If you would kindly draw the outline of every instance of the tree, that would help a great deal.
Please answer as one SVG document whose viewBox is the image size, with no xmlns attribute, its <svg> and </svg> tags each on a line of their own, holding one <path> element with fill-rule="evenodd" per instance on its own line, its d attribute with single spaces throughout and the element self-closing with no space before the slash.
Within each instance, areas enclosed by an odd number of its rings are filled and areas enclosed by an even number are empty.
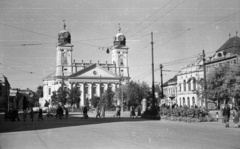
<svg viewBox="0 0 240 149">
<path fill-rule="evenodd" d="M 94 109 L 100 102 L 100 98 L 101 97 L 93 96 L 90 101 L 91 101 L 91 105 L 93 105 Z"/>
<path fill-rule="evenodd" d="M 103 94 L 101 100 L 100 98 L 100 103 L 101 105 L 105 105 L 110 108 L 113 106 L 113 102 L 114 92 L 110 89 L 112 88 L 108 88 Z"/>
<path fill-rule="evenodd" d="M 214 101 L 218 101 L 218 103 L 222 103 L 227 102 L 232 98 L 239 99 L 240 91 L 240 71 L 239 67 L 235 67 L 227 65 L 224 65 L 224 66 L 217 68 L 209 73 L 208 72 L 207 79 L 207 88 L 206 93 L 207 91 L 208 98 Z M 203 91 L 203 95 L 205 92 L 206 91 Z"/>
<path fill-rule="evenodd" d="M 73 89 L 68 90 L 67 95 L 67 101 L 69 105 L 70 103 L 71 107 L 75 104 L 77 105 L 77 108 L 79 108 L 80 99 L 81 91 L 76 87 L 71 88 Z"/>
<path fill-rule="evenodd" d="M 43 86 L 38 86 L 37 89 L 36 93 L 40 99 L 41 96 L 42 98 L 43 96 Z"/>
</svg>

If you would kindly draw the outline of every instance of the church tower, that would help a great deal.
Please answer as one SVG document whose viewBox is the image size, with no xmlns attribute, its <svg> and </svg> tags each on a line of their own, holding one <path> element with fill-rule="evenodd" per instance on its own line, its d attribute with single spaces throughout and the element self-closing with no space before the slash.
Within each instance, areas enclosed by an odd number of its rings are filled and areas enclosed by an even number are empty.
<svg viewBox="0 0 240 149">
<path fill-rule="evenodd" d="M 56 57 L 56 76 L 67 76 L 71 75 L 73 71 L 72 68 L 72 57 L 73 45 L 71 43 L 71 35 L 66 29 L 65 31 L 66 26 L 64 21 L 64 28 L 63 30 L 59 32 L 58 37 L 58 41 Z"/>
<path fill-rule="evenodd" d="M 116 65 L 116 67 L 117 71 L 116 71 L 119 76 L 123 77 L 123 81 L 128 81 L 130 79 L 129 76 L 128 58 L 128 49 L 129 49 L 126 45 L 126 38 L 121 32 L 120 34 L 121 29 L 119 26 L 119 33 L 116 34 L 113 39 L 114 40 L 113 42 L 114 44 L 112 48 L 111 47 L 112 57 L 112 63 Z"/>
</svg>

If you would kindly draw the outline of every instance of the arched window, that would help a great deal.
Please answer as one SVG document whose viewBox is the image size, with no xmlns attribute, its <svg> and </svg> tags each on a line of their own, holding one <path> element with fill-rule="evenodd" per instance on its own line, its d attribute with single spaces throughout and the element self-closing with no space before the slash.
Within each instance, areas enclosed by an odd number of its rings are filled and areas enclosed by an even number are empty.
<svg viewBox="0 0 240 149">
<path fill-rule="evenodd" d="M 190 106 L 190 99 L 191 98 L 187 97 L 187 106 Z"/>
<path fill-rule="evenodd" d="M 191 91 L 191 79 L 189 79 L 188 82 L 188 91 Z"/>
<path fill-rule="evenodd" d="M 122 53 L 119 57 L 119 65 L 122 66 L 124 65 L 123 60 L 123 56 Z"/>
<path fill-rule="evenodd" d="M 183 97 L 183 107 L 185 104 L 185 97 Z"/>
<path fill-rule="evenodd" d="M 185 79 L 183 84 L 184 88 L 184 91 L 186 91 L 186 83 Z"/>
<path fill-rule="evenodd" d="M 197 79 L 193 78 L 193 90 L 196 90 L 196 80 Z"/>
<path fill-rule="evenodd" d="M 192 105 L 195 106 L 195 97 L 192 97 Z"/>
</svg>

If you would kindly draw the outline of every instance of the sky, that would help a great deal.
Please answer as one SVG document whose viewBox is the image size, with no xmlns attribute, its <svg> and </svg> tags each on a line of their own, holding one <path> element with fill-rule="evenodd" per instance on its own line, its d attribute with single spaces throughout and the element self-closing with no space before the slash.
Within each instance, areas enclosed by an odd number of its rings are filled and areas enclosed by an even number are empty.
<svg viewBox="0 0 240 149">
<path fill-rule="evenodd" d="M 229 32 L 231 37 L 236 36 L 236 31 L 240 32 L 240 0 L 153 0 L 149 1 L 145 0 L 53 0 L 26 0 L 22 1 L 16 0 L 0 0 L 0 6 L 0 40 L 0 73 L 7 77 L 12 88 L 30 89 L 36 91 L 38 86 L 42 84 L 42 79 L 55 71 L 56 63 L 56 51 L 57 35 L 63 28 L 63 19 L 66 23 L 66 29 L 71 33 L 73 48 L 73 58 L 77 62 L 90 62 L 97 63 L 98 61 L 111 63 L 111 55 L 106 53 L 107 47 L 113 46 L 113 36 L 118 32 L 120 23 L 121 31 L 127 38 L 126 44 L 129 48 L 129 62 L 130 76 L 133 81 L 146 81 L 150 86 L 152 82 L 151 65 L 152 61 L 151 50 L 151 31 L 153 34 L 154 64 L 155 68 L 154 79 L 155 84 L 160 82 L 160 76 L 159 65 L 163 63 L 163 83 L 175 76 L 181 68 L 195 60 L 204 49 L 209 57 L 229 39 Z"/>
</svg>

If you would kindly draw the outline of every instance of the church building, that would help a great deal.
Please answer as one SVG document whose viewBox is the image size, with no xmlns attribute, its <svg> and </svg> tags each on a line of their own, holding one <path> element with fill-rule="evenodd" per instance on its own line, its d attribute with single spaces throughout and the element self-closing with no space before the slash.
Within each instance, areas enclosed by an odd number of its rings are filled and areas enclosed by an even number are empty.
<svg viewBox="0 0 240 149">
<path fill-rule="evenodd" d="M 58 35 L 58 44 L 56 50 L 56 71 L 43 79 L 43 96 L 40 100 L 40 104 L 43 106 L 46 100 L 51 102 L 52 91 L 57 91 L 61 86 L 66 90 L 76 87 L 81 91 L 80 100 L 80 106 L 84 106 L 88 100 L 90 100 L 94 95 L 99 97 L 109 88 L 114 91 L 118 88 L 121 83 L 129 81 L 130 77 L 129 75 L 128 58 L 128 49 L 129 49 L 126 45 L 126 37 L 120 31 L 114 37 L 113 46 L 109 49 L 111 53 L 112 61 L 111 63 L 93 63 L 90 61 L 89 63 L 81 62 L 76 62 L 72 59 L 74 52 L 74 46 L 71 42 L 71 36 L 70 32 L 65 29 L 66 25 L 64 23 L 64 30 L 60 31 Z"/>
</svg>

